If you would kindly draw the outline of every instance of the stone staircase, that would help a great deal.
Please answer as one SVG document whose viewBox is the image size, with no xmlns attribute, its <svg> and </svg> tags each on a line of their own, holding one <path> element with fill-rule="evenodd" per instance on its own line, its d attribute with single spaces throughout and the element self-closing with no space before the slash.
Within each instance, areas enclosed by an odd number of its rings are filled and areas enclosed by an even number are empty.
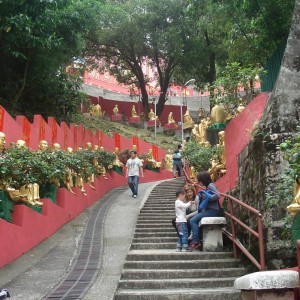
<svg viewBox="0 0 300 300">
<path fill-rule="evenodd" d="M 196 251 L 189 253 L 175 252 L 177 237 L 176 233 L 171 223 L 174 213 L 175 191 L 183 186 L 184 181 L 180 178 L 169 181 L 162 182 L 153 189 L 140 213 L 137 223 L 134 238 L 124 266 L 115 296 L 115 300 L 147 299 L 151 300 L 170 299 L 183 300 L 187 299 L 216 300 L 235 300 L 240 299 L 239 292 L 233 289 L 233 283 L 236 278 L 245 274 L 245 269 L 240 265 L 240 261 L 236 261 L 231 252 L 204 252 Z"/>
</svg>

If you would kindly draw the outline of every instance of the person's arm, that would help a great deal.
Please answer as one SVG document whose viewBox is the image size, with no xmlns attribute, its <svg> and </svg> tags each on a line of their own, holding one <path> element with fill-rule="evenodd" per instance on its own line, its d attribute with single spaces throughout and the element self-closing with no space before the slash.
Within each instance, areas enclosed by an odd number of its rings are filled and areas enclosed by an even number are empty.
<svg viewBox="0 0 300 300">
<path fill-rule="evenodd" d="M 189 207 L 190 207 L 191 203 L 191 201 L 186 203 L 182 202 L 183 201 L 178 201 L 176 204 L 177 207 L 181 208 L 185 208 L 185 209 Z"/>
<path fill-rule="evenodd" d="M 144 177 L 143 170 L 143 165 L 140 159 L 139 169 L 141 174 L 142 179 Z"/>
<path fill-rule="evenodd" d="M 127 160 L 126 165 L 126 179 L 128 177 L 129 165 Z"/>
<path fill-rule="evenodd" d="M 216 187 L 214 183 L 210 183 L 208 186 L 207 190 L 211 192 L 212 192 L 212 194 L 210 200 L 213 201 L 219 200 L 220 196 L 219 192 Z"/>
<path fill-rule="evenodd" d="M 144 176 L 143 171 L 143 167 L 141 165 L 140 170 L 141 176 L 143 179 Z"/>
</svg>

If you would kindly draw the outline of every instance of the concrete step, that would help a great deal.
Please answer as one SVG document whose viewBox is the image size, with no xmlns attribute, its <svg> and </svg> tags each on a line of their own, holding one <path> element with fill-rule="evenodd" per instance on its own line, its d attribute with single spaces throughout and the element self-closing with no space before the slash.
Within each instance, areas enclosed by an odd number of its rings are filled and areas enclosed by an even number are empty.
<svg viewBox="0 0 300 300">
<path fill-rule="evenodd" d="M 134 261 L 126 261 L 124 267 L 131 269 L 172 269 L 176 270 L 187 269 L 218 269 L 231 268 L 240 267 L 240 261 L 233 259 L 218 259 L 210 260 L 196 259 L 193 257 L 189 260 L 169 260 L 147 261 L 140 261 L 142 260 Z M 184 253 L 188 256 L 190 254 Z"/>
<path fill-rule="evenodd" d="M 178 239 L 178 238 L 175 234 L 175 237 L 149 237 L 133 238 L 133 243 L 151 243 L 149 244 L 156 243 L 158 244 L 163 243 L 167 243 L 171 242 L 176 243 Z M 176 247 L 177 246 L 173 244 L 173 246 L 174 246 Z"/>
<path fill-rule="evenodd" d="M 146 289 L 124 290 L 121 289 L 116 292 L 114 300 L 240 300 L 240 291 L 237 291 L 230 287 L 228 288 L 218 288 L 206 289 L 197 288 L 191 289 L 186 288 L 180 289 L 179 288 L 173 289 L 155 289 L 150 290 Z"/>
<path fill-rule="evenodd" d="M 149 269 L 144 270 L 128 269 L 124 269 L 121 276 L 121 279 L 131 279 L 129 280 L 136 279 L 165 279 L 188 278 L 217 278 L 232 277 L 236 277 L 243 276 L 246 272 L 245 268 L 239 268 L 215 269 L 199 269 L 177 270 L 175 271 L 171 269 L 167 269 L 163 270 L 159 269 L 153 269 L 149 270 Z"/>
<path fill-rule="evenodd" d="M 190 278 L 186 279 L 182 278 L 176 279 L 153 279 L 131 280 L 119 280 L 119 288 L 122 289 L 162 289 L 185 288 L 203 288 L 226 287 L 233 287 L 234 281 L 237 278 L 231 277 L 226 278 L 214 278 L 213 280 L 210 278 Z"/>
<path fill-rule="evenodd" d="M 233 259 L 233 252 L 204 252 L 196 251 L 187 253 L 174 251 L 174 249 L 157 249 L 155 250 L 130 250 L 127 256 L 127 261 L 139 261 L 137 260 L 146 261 L 157 261 L 162 260 L 160 261 L 173 260 L 179 261 L 186 260 L 203 260 L 226 259 Z"/>
<path fill-rule="evenodd" d="M 167 212 L 165 213 L 160 211 L 154 212 L 156 213 L 150 212 L 152 213 L 145 212 L 141 212 L 139 216 L 139 217 L 143 218 L 147 217 L 151 219 L 153 217 L 157 217 L 155 218 L 161 217 L 161 218 L 166 217 L 168 217 L 166 218 L 171 217 L 171 218 L 175 216 L 175 210 L 173 211 Z"/>
<path fill-rule="evenodd" d="M 131 249 L 175 249 L 176 247 L 176 242 L 171 242 L 169 243 L 132 243 L 131 245 Z"/>
<path fill-rule="evenodd" d="M 172 224 L 171 220 L 170 218 L 162 219 L 156 218 L 158 219 L 151 219 L 153 220 L 146 218 L 141 218 L 140 220 L 140 217 L 137 221 L 137 224 L 146 224 L 144 225 L 149 224 Z"/>
<path fill-rule="evenodd" d="M 147 223 L 149 224 L 144 223 L 140 223 L 136 225 L 136 229 L 140 230 L 140 229 L 144 228 L 151 229 L 159 228 L 157 229 L 167 230 L 171 228 L 173 228 L 174 230 L 174 228 L 171 223 L 171 221 L 167 222 L 169 223 L 163 222 L 165 223 Z"/>
<path fill-rule="evenodd" d="M 141 211 L 156 210 L 175 210 L 175 206 L 173 203 L 172 205 L 168 205 L 160 206 L 159 205 L 155 206 L 144 205 L 142 209 L 141 210 Z"/>
<path fill-rule="evenodd" d="M 177 234 L 175 230 L 175 229 L 171 232 L 164 232 L 166 231 L 160 232 L 137 232 L 134 234 L 134 238 L 139 238 L 156 237 L 168 237 L 177 238 Z"/>
<path fill-rule="evenodd" d="M 161 227 L 163 228 L 157 227 L 140 227 L 136 228 L 135 233 L 163 233 L 167 231 L 168 232 L 174 231 L 176 232 L 174 227 L 170 225 L 171 226 L 165 227 Z"/>
<path fill-rule="evenodd" d="M 175 211 L 175 207 L 171 206 L 167 207 L 161 207 L 157 206 L 159 207 L 147 207 L 142 208 L 140 212 L 143 213 L 154 213 L 162 211 L 162 212 L 171 213 L 171 212 L 174 213 Z"/>
</svg>

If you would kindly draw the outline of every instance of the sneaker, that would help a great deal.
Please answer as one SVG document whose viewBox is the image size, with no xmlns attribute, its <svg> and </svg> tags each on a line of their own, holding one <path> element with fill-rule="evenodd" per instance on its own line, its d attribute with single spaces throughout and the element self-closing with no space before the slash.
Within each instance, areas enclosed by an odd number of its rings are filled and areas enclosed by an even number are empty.
<svg viewBox="0 0 300 300">
<path fill-rule="evenodd" d="M 138 196 L 136 195 L 132 196 L 135 198 Z"/>
<path fill-rule="evenodd" d="M 188 249 L 188 251 L 192 252 L 193 251 L 199 248 L 200 246 L 201 248 L 201 244 L 200 243 L 196 243 L 192 241 L 189 246 Z"/>
<path fill-rule="evenodd" d="M 188 248 L 182 248 L 182 252 L 190 252 Z"/>
<path fill-rule="evenodd" d="M 176 248 L 176 252 L 181 252 L 183 250 L 180 248 Z"/>
<path fill-rule="evenodd" d="M 191 240 L 192 242 L 192 233 L 188 238 L 189 243 Z"/>
</svg>

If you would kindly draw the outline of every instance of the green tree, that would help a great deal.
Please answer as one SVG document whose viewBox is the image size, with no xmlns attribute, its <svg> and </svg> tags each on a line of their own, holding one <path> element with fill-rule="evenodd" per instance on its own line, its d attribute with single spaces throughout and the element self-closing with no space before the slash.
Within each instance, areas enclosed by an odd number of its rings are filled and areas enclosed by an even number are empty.
<svg viewBox="0 0 300 300">
<path fill-rule="evenodd" d="M 45 0 L 2 0 L 0 4 L 0 55 L 1 75 L 0 98 L 1 102 L 12 114 L 19 113 L 29 114 L 36 113 L 58 116 L 60 120 L 67 117 L 67 112 L 71 113 L 80 107 L 79 103 L 83 100 L 83 95 L 80 91 L 80 85 L 81 81 L 79 77 L 66 72 L 66 68 L 73 63 L 75 57 L 82 55 L 87 37 L 96 27 L 98 5 L 96 1 L 62 0 L 53 1 Z"/>
<path fill-rule="evenodd" d="M 164 107 L 166 100 L 166 95 L 174 70 L 184 55 L 186 55 L 185 51 L 191 51 L 184 47 L 190 37 L 188 27 L 184 16 L 188 3 L 182 0 L 164 0 L 160 1 L 140 0 L 133 0 L 124 2 L 108 1 L 103 5 L 100 18 L 101 28 L 97 36 L 92 39 L 88 50 L 89 60 L 96 65 L 105 62 L 105 66 L 111 73 L 115 74 L 120 81 L 127 83 L 134 83 L 141 89 L 142 100 L 145 114 L 147 115 L 149 110 L 147 85 L 149 78 L 143 72 L 143 65 L 148 64 L 156 70 L 154 76 L 158 83 L 160 90 L 160 94 L 157 109 L 157 114 L 160 115 Z"/>
</svg>

